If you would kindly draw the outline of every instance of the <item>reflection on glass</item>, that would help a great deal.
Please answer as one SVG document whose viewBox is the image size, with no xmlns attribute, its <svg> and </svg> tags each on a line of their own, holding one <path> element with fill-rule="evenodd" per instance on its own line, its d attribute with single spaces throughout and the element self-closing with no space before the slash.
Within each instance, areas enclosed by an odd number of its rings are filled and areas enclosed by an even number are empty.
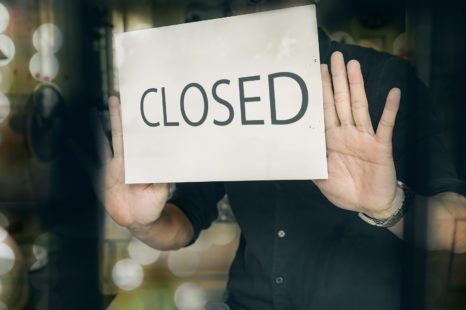
<svg viewBox="0 0 466 310">
<path fill-rule="evenodd" d="M 53 24 L 43 24 L 37 28 L 33 35 L 33 44 L 36 50 L 40 53 L 46 55 L 50 55 L 55 53 L 61 48 L 62 44 L 62 36 L 61 32 L 59 28 Z"/>
<path fill-rule="evenodd" d="M 143 270 L 141 266 L 137 262 L 132 259 L 122 259 L 116 263 L 112 271 L 112 278 L 115 284 L 120 288 L 124 290 L 131 290 L 135 289 L 141 285 L 143 278 Z"/>
<path fill-rule="evenodd" d="M 36 80 L 47 83 L 51 81 L 57 76 L 59 69 L 59 63 L 56 57 L 52 54 L 47 54 L 35 53 L 29 63 L 29 69 L 32 76 Z"/>
<path fill-rule="evenodd" d="M 170 252 L 168 259 L 168 266 L 170 270 L 175 276 L 180 277 L 187 277 L 193 275 L 197 270 L 199 268 L 200 262 L 199 254 L 187 248 L 182 248 L 182 249 L 175 251 Z"/>
</svg>

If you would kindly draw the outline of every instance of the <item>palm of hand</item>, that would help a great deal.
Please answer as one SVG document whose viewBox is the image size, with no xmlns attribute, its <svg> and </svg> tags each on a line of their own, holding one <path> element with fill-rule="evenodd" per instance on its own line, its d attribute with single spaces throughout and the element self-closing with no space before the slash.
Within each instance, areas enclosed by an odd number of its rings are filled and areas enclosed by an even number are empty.
<svg viewBox="0 0 466 310">
<path fill-rule="evenodd" d="M 328 168 L 329 178 L 325 180 L 315 180 L 316 184 L 325 196 L 334 204 L 348 210 L 359 211 L 366 211 L 377 205 L 388 207 L 393 198 L 396 186 L 396 176 L 391 153 L 391 148 L 377 141 L 375 137 L 365 132 L 361 132 L 355 126 L 345 126 L 329 129 L 326 134 L 327 138 Z"/>
<path fill-rule="evenodd" d="M 368 105 L 365 93 L 361 70 L 358 62 L 352 60 L 348 64 L 348 73 L 346 70 L 342 54 L 338 52 L 332 55 L 332 66 L 333 84 L 325 64 L 322 68 L 322 76 L 325 116 L 328 168 L 328 180 L 313 180 L 316 185 L 331 203 L 343 209 L 374 214 L 391 208 L 396 194 L 396 173 L 393 160 L 391 139 L 395 119 L 399 104 L 399 90 L 392 90 L 388 96 L 384 111 L 376 133 L 374 133 L 368 110 Z"/>
<path fill-rule="evenodd" d="M 110 107 L 114 155 L 112 158 L 109 145 L 107 144 L 106 154 L 107 154 L 106 168 L 103 188 L 104 192 L 105 207 L 110 216 L 120 225 L 129 227 L 136 226 L 143 226 L 149 224 L 158 219 L 161 213 L 169 194 L 169 185 L 165 183 L 155 184 L 125 184 L 124 171 L 123 148 L 120 109 L 118 99 L 112 96 L 109 103 Z"/>
</svg>

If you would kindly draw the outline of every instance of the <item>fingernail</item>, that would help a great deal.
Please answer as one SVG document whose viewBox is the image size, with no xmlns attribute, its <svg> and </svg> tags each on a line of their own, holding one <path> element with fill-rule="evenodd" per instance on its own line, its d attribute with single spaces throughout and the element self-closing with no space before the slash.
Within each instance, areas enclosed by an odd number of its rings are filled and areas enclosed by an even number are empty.
<svg viewBox="0 0 466 310">
<path fill-rule="evenodd" d="M 392 94 L 395 96 L 399 97 L 401 96 L 401 92 L 400 88 L 393 88 L 392 90 Z"/>
</svg>

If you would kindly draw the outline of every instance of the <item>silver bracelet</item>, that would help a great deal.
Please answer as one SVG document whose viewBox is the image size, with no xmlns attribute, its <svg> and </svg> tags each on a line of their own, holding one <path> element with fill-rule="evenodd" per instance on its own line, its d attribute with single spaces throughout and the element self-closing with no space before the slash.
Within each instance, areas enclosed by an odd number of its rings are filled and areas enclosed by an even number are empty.
<svg viewBox="0 0 466 310">
<path fill-rule="evenodd" d="M 403 189 L 404 194 L 404 198 L 402 203 L 398 209 L 388 218 L 383 220 L 373 218 L 361 212 L 358 213 L 359 217 L 367 223 L 374 226 L 383 227 L 391 227 L 398 223 L 402 219 L 406 213 L 414 197 L 414 193 L 411 191 L 407 185 L 400 181 L 397 181 L 397 186 Z"/>
</svg>

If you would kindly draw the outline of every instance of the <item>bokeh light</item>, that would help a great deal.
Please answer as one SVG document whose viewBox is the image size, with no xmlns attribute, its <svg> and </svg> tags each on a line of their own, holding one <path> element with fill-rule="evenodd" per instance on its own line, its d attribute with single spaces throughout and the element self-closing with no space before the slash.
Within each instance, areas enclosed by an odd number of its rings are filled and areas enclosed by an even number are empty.
<svg viewBox="0 0 466 310">
<path fill-rule="evenodd" d="M 160 256 L 161 252 L 147 245 L 138 239 L 133 237 L 128 245 L 128 252 L 131 258 L 138 263 L 142 265 L 148 265 L 152 264 L 157 261 Z"/>
<path fill-rule="evenodd" d="M 60 29 L 56 25 L 52 24 L 43 24 L 38 27 L 35 31 L 33 35 L 33 44 L 36 50 L 40 53 L 46 55 L 51 55 L 57 52 L 61 48 L 62 44 L 62 35 Z"/>
<path fill-rule="evenodd" d="M 15 262 L 15 255 L 12 249 L 8 245 L 4 243 L 0 243 L 0 275 L 2 275 L 6 274 L 11 271 L 11 270 L 14 266 Z"/>
<path fill-rule="evenodd" d="M 214 222 L 209 229 L 201 231 L 199 236 L 195 243 L 187 248 L 188 249 L 197 252 L 203 252 L 209 249 L 212 245 L 223 246 L 228 244 L 234 240 L 239 232 L 239 228 L 236 223 L 230 222 Z"/>
<path fill-rule="evenodd" d="M 50 55 L 38 53 L 34 54 L 29 63 L 29 67 L 30 73 L 33 78 L 41 82 L 45 82 L 47 83 L 53 80 L 57 76 L 59 69 L 59 63 L 57 59 L 54 55 Z"/>
<path fill-rule="evenodd" d="M 211 237 L 211 242 L 216 245 L 222 246 L 228 244 L 234 240 L 239 230 L 237 225 L 233 223 L 228 223 L 214 222 L 209 229 L 209 234 Z"/>
<path fill-rule="evenodd" d="M 207 250 L 212 246 L 212 242 L 211 237 L 208 230 L 202 230 L 198 238 L 195 243 L 188 247 L 190 250 L 198 252 L 203 252 Z"/>
<path fill-rule="evenodd" d="M 176 289 L 174 297 L 176 307 L 180 310 L 203 310 L 206 304 L 207 300 L 205 291 L 199 284 L 191 282 L 187 282 L 182 284 Z"/>
<path fill-rule="evenodd" d="M 182 249 L 175 251 L 170 252 L 168 259 L 168 266 L 170 270 L 175 276 L 180 277 L 187 277 L 193 275 L 197 270 L 199 268 L 200 262 L 199 254 L 198 253 L 187 248 L 182 248 Z"/>
<path fill-rule="evenodd" d="M 143 280 L 143 276 L 144 274 L 141 265 L 132 259 L 124 259 L 117 262 L 114 267 L 112 271 L 112 278 L 115 284 L 120 288 L 124 290 L 131 290 L 135 289 L 140 286 Z"/>
<path fill-rule="evenodd" d="M 0 51 L 3 53 L 4 57 L 3 56 L 1 60 L 0 58 L 0 66 L 5 66 L 7 65 L 11 62 L 15 55 L 15 46 L 13 42 L 8 36 L 1 34 L 0 35 Z"/>
<path fill-rule="evenodd" d="M 4 32 L 8 26 L 10 21 L 10 16 L 7 8 L 1 3 L 0 4 L 0 32 Z"/>
<path fill-rule="evenodd" d="M 10 112 L 10 102 L 8 98 L 2 93 L 0 93 L 0 123 L 4 121 L 9 116 Z"/>
</svg>

